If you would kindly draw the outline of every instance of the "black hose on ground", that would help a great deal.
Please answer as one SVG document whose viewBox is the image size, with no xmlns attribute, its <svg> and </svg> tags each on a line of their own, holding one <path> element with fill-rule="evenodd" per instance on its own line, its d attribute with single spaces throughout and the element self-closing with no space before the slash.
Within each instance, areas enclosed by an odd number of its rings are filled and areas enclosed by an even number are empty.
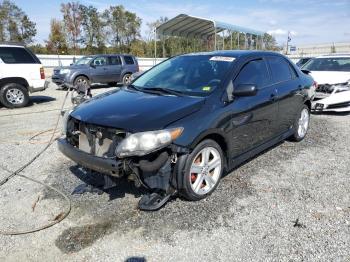
<svg viewBox="0 0 350 262">
<path fill-rule="evenodd" d="M 60 113 L 58 117 L 50 139 L 46 146 L 39 152 L 29 161 L 15 171 L 6 170 L 11 173 L 11 174 L 6 177 L 0 181 L 0 187 L 6 183 L 12 178 L 16 176 L 22 177 L 45 186 L 55 191 L 64 197 L 68 204 L 65 212 L 61 212 L 52 222 L 38 228 L 28 230 L 18 231 L 0 231 L 0 234 L 5 235 L 15 235 L 31 233 L 39 231 L 45 229 L 54 225 L 58 223 L 68 216 L 70 212 L 71 208 L 71 204 L 70 200 L 67 195 L 52 186 L 45 183 L 29 177 L 20 174 L 23 170 L 29 166 L 45 152 L 54 142 L 56 140 L 55 135 L 57 129 L 61 118 L 61 112 L 64 108 L 70 89 L 68 89 L 64 98 L 64 100 L 60 110 Z"/>
</svg>

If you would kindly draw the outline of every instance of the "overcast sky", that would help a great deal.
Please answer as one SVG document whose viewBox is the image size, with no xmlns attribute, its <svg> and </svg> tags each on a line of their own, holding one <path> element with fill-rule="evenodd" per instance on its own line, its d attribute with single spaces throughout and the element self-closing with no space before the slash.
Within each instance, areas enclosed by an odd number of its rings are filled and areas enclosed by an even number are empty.
<svg viewBox="0 0 350 262">
<path fill-rule="evenodd" d="M 274 35 L 280 44 L 286 42 L 287 32 L 291 30 L 292 36 L 292 44 L 296 45 L 337 42 L 350 42 L 350 0 L 247 0 L 243 1 L 229 0 L 194 0 L 190 1 L 180 0 L 173 1 L 149 0 L 126 0 L 118 1 L 96 0 L 81 0 L 80 3 L 97 7 L 99 10 L 103 10 L 111 5 L 117 5 L 122 4 L 128 10 L 136 13 L 142 20 L 143 24 L 141 30 L 142 35 L 145 35 L 146 27 L 146 23 L 153 21 L 162 16 L 166 16 L 171 18 L 181 13 L 213 19 L 268 32 Z M 50 27 L 50 18 L 57 18 L 61 20 L 60 3 L 67 1 L 49 0 L 15 0 L 14 2 L 26 12 L 29 16 L 37 25 L 37 32 L 36 41 L 41 43 L 48 38 Z"/>
</svg>

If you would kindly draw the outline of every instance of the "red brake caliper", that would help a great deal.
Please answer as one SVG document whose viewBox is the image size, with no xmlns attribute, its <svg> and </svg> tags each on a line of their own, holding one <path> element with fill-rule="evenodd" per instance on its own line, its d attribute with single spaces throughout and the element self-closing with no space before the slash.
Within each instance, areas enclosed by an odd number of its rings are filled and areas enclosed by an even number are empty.
<svg viewBox="0 0 350 262">
<path fill-rule="evenodd" d="M 191 175 L 191 183 L 194 183 L 197 177 L 197 174 L 193 173 Z"/>
</svg>

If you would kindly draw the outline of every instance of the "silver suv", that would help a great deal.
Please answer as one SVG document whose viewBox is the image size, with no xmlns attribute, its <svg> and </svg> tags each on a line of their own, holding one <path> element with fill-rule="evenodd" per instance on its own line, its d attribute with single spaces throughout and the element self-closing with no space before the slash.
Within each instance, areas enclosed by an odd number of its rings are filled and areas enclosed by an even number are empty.
<svg viewBox="0 0 350 262">
<path fill-rule="evenodd" d="M 125 86 L 130 83 L 132 74 L 139 71 L 139 68 L 137 60 L 133 55 L 129 55 L 110 54 L 112 55 L 100 55 L 86 56 L 81 58 L 69 66 L 54 68 L 52 80 L 55 84 L 65 86 L 65 87 L 80 84 L 87 86 L 98 83 L 104 84 L 115 85 L 121 81 Z"/>
</svg>

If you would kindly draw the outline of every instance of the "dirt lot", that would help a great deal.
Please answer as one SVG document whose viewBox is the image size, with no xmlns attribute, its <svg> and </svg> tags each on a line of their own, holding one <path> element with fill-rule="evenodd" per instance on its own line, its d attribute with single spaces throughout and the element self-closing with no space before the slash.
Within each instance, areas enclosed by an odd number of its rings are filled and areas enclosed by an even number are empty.
<svg viewBox="0 0 350 262">
<path fill-rule="evenodd" d="M 205 261 L 350 261 L 350 115 L 313 115 L 310 132 L 302 143 L 282 143 L 238 168 L 224 178 L 216 191 L 206 200 L 198 202 L 189 202 L 179 199 L 175 199 L 158 212 L 148 213 L 138 211 L 136 207 L 140 193 L 132 186 L 122 183 L 116 188 L 100 194 L 92 190 L 79 194 L 86 182 L 96 184 L 100 182 L 98 178 L 92 179 L 69 160 L 59 153 L 55 144 L 23 173 L 52 185 L 65 192 L 72 199 L 72 210 L 69 216 L 59 224 L 48 229 L 32 234 L 16 236 L 0 236 L 0 261 Z M 47 133 L 28 141 L 36 133 L 53 128 L 64 93 L 51 86 L 47 91 L 32 96 L 33 105 L 23 109 L 10 110 L 0 107 L 0 179 L 9 174 L 6 170 L 14 170 L 43 148 L 49 137 Z M 17 177 L 0 188 L 0 230 L 17 229 L 27 229 L 39 226 L 51 221 L 65 208 L 65 202 L 58 194 L 30 181 Z M 94 94 L 106 91 L 105 87 L 93 90 Z"/>
</svg>

